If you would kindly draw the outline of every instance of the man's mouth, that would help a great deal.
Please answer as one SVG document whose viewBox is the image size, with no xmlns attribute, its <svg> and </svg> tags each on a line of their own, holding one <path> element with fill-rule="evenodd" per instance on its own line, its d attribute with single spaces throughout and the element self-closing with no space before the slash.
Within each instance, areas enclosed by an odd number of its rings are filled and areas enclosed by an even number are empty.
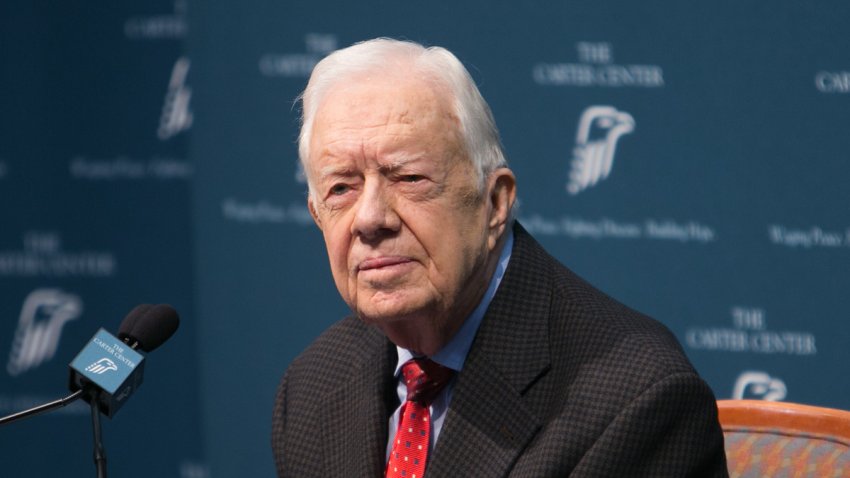
<svg viewBox="0 0 850 478">
<path fill-rule="evenodd" d="M 358 271 L 362 271 L 380 269 L 411 262 L 412 258 L 401 256 L 381 256 L 366 259 L 359 263 L 358 267 Z"/>
</svg>

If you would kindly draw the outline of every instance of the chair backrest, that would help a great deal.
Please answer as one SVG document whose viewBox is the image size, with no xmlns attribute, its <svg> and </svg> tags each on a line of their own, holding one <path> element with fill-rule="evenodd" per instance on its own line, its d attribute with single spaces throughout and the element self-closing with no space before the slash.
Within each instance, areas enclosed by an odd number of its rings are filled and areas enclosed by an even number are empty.
<svg viewBox="0 0 850 478">
<path fill-rule="evenodd" d="M 791 403 L 753 400 L 718 400 L 719 420 L 724 434 L 727 459 L 730 477 L 734 478 L 765 477 L 850 477 L 850 412 L 846 411 Z"/>
</svg>

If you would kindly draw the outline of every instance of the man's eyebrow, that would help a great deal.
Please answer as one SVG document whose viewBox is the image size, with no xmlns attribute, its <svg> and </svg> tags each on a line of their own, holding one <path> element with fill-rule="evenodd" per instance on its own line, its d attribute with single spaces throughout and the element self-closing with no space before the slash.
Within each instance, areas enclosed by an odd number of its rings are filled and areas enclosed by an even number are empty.
<svg viewBox="0 0 850 478">
<path fill-rule="evenodd" d="M 322 168 L 319 172 L 319 180 L 325 179 L 329 177 L 338 177 L 351 176 L 354 171 L 350 166 L 338 165 L 330 165 Z"/>
<path fill-rule="evenodd" d="M 393 172 L 403 168 L 409 164 L 423 159 L 424 155 L 418 154 L 412 154 L 410 155 L 398 155 L 387 161 L 383 164 L 379 165 L 379 170 L 383 173 Z M 355 168 L 345 165 L 329 165 L 322 168 L 319 172 L 319 180 L 322 180 L 333 177 L 347 177 L 355 174 Z"/>
<path fill-rule="evenodd" d="M 423 158 L 423 155 L 419 154 L 407 154 L 403 155 L 399 155 L 392 158 L 387 164 L 382 164 L 379 169 L 383 172 L 393 172 L 401 169 L 411 163 L 413 163 Z"/>
</svg>

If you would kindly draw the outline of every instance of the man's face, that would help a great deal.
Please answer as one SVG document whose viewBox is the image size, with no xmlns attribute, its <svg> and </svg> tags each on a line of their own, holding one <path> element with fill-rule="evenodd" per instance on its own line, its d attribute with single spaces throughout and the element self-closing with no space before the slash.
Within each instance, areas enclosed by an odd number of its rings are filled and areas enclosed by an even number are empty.
<svg viewBox="0 0 850 478">
<path fill-rule="evenodd" d="M 492 225 L 493 206 L 487 197 L 494 185 L 490 183 L 482 195 L 458 131 L 459 123 L 442 91 L 423 81 L 397 77 L 344 82 L 330 89 L 315 114 L 307 168 L 313 189 L 309 206 L 324 236 L 335 283 L 345 301 L 365 322 L 377 324 L 393 339 L 387 328 L 411 326 L 451 330 L 452 334 L 478 302 L 489 281 L 487 261 L 503 228 Z"/>
</svg>

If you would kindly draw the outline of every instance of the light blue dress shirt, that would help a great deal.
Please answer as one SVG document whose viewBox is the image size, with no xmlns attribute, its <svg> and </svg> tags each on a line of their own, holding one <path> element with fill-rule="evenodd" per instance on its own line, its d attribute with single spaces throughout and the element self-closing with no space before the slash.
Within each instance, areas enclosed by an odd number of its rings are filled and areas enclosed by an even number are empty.
<svg viewBox="0 0 850 478">
<path fill-rule="evenodd" d="M 455 377 L 462 370 L 465 360 L 484 315 L 498 288 L 510 260 L 513 243 L 512 229 L 508 229 L 508 235 L 500 255 L 499 262 L 482 300 L 455 335 L 440 351 L 429 358 L 434 361 L 455 371 Z M 453 378 L 433 401 L 429 408 L 431 421 L 429 453 L 432 451 L 439 436 L 447 412 L 456 378 Z M 412 352 L 401 347 L 397 347 L 398 361 L 395 370 L 395 376 L 398 380 L 397 393 L 401 404 L 406 401 L 407 389 L 403 381 L 399 379 L 402 365 L 415 356 Z M 398 426 L 401 405 L 394 412 L 390 418 L 386 458 L 389 458 Z"/>
</svg>

